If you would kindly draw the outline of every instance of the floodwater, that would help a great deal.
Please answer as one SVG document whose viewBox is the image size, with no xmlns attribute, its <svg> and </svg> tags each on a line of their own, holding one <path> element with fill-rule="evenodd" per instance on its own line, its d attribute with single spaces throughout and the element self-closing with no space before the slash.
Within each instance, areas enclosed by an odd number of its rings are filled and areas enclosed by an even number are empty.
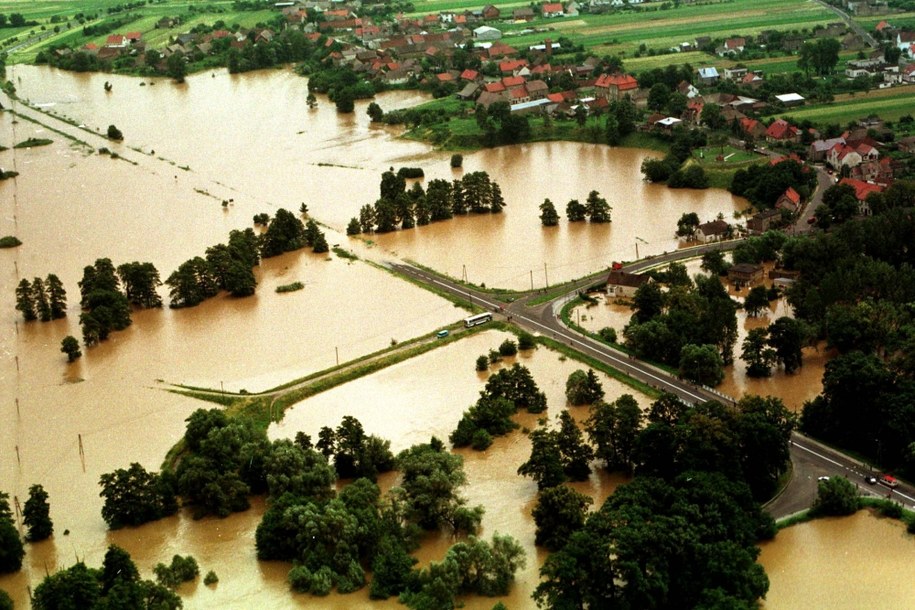
<svg viewBox="0 0 915 610">
<path fill-rule="evenodd" d="M 790 307 L 783 298 L 770 303 L 770 307 L 754 317 L 749 317 L 743 309 L 737 311 L 737 322 L 738 336 L 734 349 L 734 363 L 725 367 L 725 379 L 715 389 L 729 396 L 738 398 L 746 394 L 779 397 L 791 411 L 800 412 L 804 403 L 816 397 L 822 390 L 822 377 L 830 354 L 822 343 L 816 347 L 804 348 L 801 368 L 793 374 L 787 374 L 779 367 L 773 367 L 771 376 L 766 378 L 754 378 L 746 375 L 746 365 L 740 357 L 742 343 L 750 330 L 770 325 L 780 317 L 791 315 Z M 574 320 L 582 327 L 593 332 L 609 327 L 616 330 L 619 341 L 623 342 L 623 330 L 630 320 L 632 309 L 624 302 L 608 300 L 605 295 L 599 296 L 599 303 L 578 305 L 572 314 Z M 685 262 L 688 273 L 692 276 L 702 272 L 699 258 Z M 732 297 L 741 301 L 746 297 L 748 290 L 735 291 L 728 283 L 728 288 Z"/>
<path fill-rule="evenodd" d="M 863 608 L 886 610 L 915 607 L 915 588 L 911 576 L 911 566 L 915 540 L 900 521 L 876 517 L 865 510 L 848 517 L 821 519 L 793 526 L 779 532 L 774 540 L 761 545 L 762 551 L 758 561 L 763 565 L 770 579 L 770 587 L 764 607 L 781 610 L 799 610 L 811 608 L 828 608 L 832 610 L 857 610 Z"/>
<path fill-rule="evenodd" d="M 720 191 L 671 191 L 641 183 L 637 166 L 647 153 L 565 143 L 528 145 L 465 155 L 465 172 L 485 168 L 501 185 L 509 207 L 498 217 L 471 217 L 392 235 L 350 240 L 342 230 L 361 206 L 376 199 L 380 174 L 390 166 L 423 166 L 428 177 L 452 177 L 448 154 L 396 138 L 397 130 L 369 124 L 363 100 L 353 115 L 339 116 L 325 98 L 314 111 L 305 105 L 306 81 L 283 69 L 238 76 L 221 71 L 193 76 L 184 85 L 110 75 L 74 74 L 46 68 L 17 66 L 8 71 L 21 97 L 96 134 L 116 124 L 126 136 L 122 144 L 104 142 L 70 125 L 57 126 L 96 147 L 106 145 L 122 155 L 121 161 L 92 153 L 40 125 L 0 113 L 0 144 L 8 146 L 32 136 L 55 140 L 45 148 L 0 151 L 0 166 L 20 172 L 18 179 L 0 182 L 0 235 L 17 235 L 24 245 L 0 253 L 0 488 L 24 503 L 29 485 L 41 482 L 49 493 L 56 534 L 52 541 L 29 547 L 23 572 L 0 579 L 20 608 L 27 603 L 26 587 L 77 557 L 98 566 L 110 541 L 125 545 L 147 577 L 155 564 L 178 552 L 195 554 L 205 570 L 214 568 L 222 580 L 214 591 L 202 586 L 182 591 L 192 607 L 272 607 L 314 602 L 288 592 L 284 580 L 288 566 L 255 562 L 252 537 L 263 506 L 225 520 L 189 521 L 185 515 L 111 534 L 100 517 L 99 476 L 134 461 L 154 470 L 183 431 L 185 417 L 205 404 L 163 390 L 167 382 L 254 392 L 381 349 L 392 343 L 428 333 L 463 316 L 451 304 L 366 263 L 300 251 L 266 261 L 255 271 L 261 284 L 256 296 L 244 299 L 217 297 L 194 309 L 136 312 L 133 325 L 68 366 L 58 348 L 64 335 L 79 336 L 78 283 L 84 266 L 103 256 L 115 262 L 151 261 L 165 279 L 180 263 L 225 240 L 230 230 L 250 227 L 253 214 L 307 204 L 313 217 L 325 224 L 328 240 L 375 262 L 408 257 L 473 282 L 519 288 L 555 282 L 607 266 L 611 260 L 670 249 L 677 217 L 695 210 L 703 220 L 744 207 L 742 201 Z M 377 414 L 358 412 L 370 432 L 390 437 L 397 448 L 448 432 L 483 384 L 473 371 L 474 357 L 485 351 L 471 341 L 441 350 L 460 357 L 439 362 L 437 353 L 327 394 L 348 397 L 363 410 L 376 407 Z M 487 505 L 486 532 L 505 531 L 521 539 L 531 557 L 510 607 L 524 606 L 537 578 L 529 517 L 534 485 L 513 474 L 526 455 L 526 437 L 517 434 L 496 442 L 486 455 L 466 453 L 470 501 Z M 14 287 L 20 279 L 51 274 L 58 274 L 71 298 L 66 320 L 24 324 L 14 309 Z M 549 196 L 561 211 L 569 198 L 583 199 L 595 188 L 615 206 L 612 225 L 540 228 L 537 205 Z M 570 367 L 543 353 L 531 358 L 531 368 L 557 408 Z M 386 380 L 398 392 L 423 391 L 427 402 L 398 394 L 357 403 L 359 388 Z M 389 92 L 376 99 L 385 110 L 412 105 L 423 97 L 411 92 Z M 426 385 L 416 370 L 441 384 L 456 377 L 449 405 L 424 410 L 444 385 Z M 597 475 L 579 487 L 601 500 L 620 482 Z M 295 281 L 306 284 L 303 291 L 277 295 L 275 287 Z M 446 541 L 423 550 L 424 559 L 440 557 Z M 331 412 L 309 425 L 336 425 L 340 418 Z M 351 598 L 330 599 L 325 607 L 351 607 Z M 413 413 L 397 426 L 388 409 Z"/>
</svg>

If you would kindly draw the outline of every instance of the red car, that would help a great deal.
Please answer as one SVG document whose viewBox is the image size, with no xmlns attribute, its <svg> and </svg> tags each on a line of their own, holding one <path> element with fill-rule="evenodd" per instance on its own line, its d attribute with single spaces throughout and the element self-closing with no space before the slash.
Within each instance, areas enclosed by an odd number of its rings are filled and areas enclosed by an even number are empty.
<svg viewBox="0 0 915 610">
<path fill-rule="evenodd" d="M 878 482 L 881 484 L 891 488 L 896 488 L 899 484 L 897 480 L 892 476 L 888 474 L 884 474 L 879 477 Z"/>
<path fill-rule="evenodd" d="M 817 220 L 815 216 L 811 216 L 811 217 L 807 219 L 807 224 L 814 224 L 818 221 Z"/>
</svg>

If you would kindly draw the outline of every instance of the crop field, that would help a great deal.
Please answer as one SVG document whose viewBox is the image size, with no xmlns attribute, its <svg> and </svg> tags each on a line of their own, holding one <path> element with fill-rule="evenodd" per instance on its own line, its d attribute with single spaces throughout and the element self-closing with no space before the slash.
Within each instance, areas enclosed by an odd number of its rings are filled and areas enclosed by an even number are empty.
<svg viewBox="0 0 915 610">
<path fill-rule="evenodd" d="M 831 104 L 795 110 L 785 114 L 797 121 L 808 119 L 817 123 L 836 123 L 843 125 L 849 122 L 875 113 L 885 120 L 896 120 L 901 116 L 915 114 L 915 105 L 913 101 L 915 97 L 915 85 L 910 85 L 888 89 L 872 91 L 866 94 L 861 93 L 836 96 L 836 100 Z"/>
</svg>

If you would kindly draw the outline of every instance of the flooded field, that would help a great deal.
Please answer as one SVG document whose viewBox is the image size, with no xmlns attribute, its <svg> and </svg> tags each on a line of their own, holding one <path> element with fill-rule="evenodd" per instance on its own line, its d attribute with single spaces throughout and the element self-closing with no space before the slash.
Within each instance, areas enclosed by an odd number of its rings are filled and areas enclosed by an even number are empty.
<svg viewBox="0 0 915 610">
<path fill-rule="evenodd" d="M 793 526 L 779 532 L 775 540 L 764 544 L 758 561 L 765 567 L 771 583 L 764 607 L 775 610 L 800 610 L 810 608 L 829 608 L 835 610 L 857 610 L 863 608 L 886 610 L 915 607 L 915 586 L 910 578 L 912 558 L 915 551 L 915 537 L 907 533 L 901 521 L 875 517 L 867 511 L 860 511 L 851 517 L 821 519 Z"/>
</svg>

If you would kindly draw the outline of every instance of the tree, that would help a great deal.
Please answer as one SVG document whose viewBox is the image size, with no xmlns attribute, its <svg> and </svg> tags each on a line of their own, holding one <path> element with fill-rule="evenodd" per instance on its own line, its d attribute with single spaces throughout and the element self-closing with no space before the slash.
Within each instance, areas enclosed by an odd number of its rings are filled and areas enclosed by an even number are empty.
<svg viewBox="0 0 915 610">
<path fill-rule="evenodd" d="M 171 53 L 166 61 L 166 74 L 178 83 L 184 83 L 187 71 L 187 67 L 184 53 L 180 52 Z"/>
<path fill-rule="evenodd" d="M 743 342 L 741 357 L 747 364 L 747 375 L 751 377 L 767 377 L 771 375 L 771 368 L 776 358 L 776 351 L 769 346 L 768 339 L 768 329 L 764 327 L 750 330 Z"/>
<path fill-rule="evenodd" d="M 119 141 L 123 140 L 123 133 L 113 124 L 108 126 L 107 131 L 107 136 L 110 140 Z"/>
<path fill-rule="evenodd" d="M 9 495 L 0 491 L 0 574 L 10 573 L 18 571 L 21 567 L 25 551 L 14 522 L 12 512 L 9 505 Z"/>
<path fill-rule="evenodd" d="M 302 221 L 286 209 L 280 208 L 270 223 L 262 238 L 261 245 L 261 257 L 268 258 L 304 247 L 306 242 L 305 227 Z"/>
<path fill-rule="evenodd" d="M 334 101 L 336 108 L 339 113 L 352 113 L 354 110 L 354 105 L 355 97 L 351 89 L 347 87 L 339 91 L 335 92 L 333 101 Z"/>
<path fill-rule="evenodd" d="M 819 516 L 841 516 L 853 514 L 861 507 L 858 493 L 854 486 L 847 478 L 839 476 L 833 476 L 825 480 L 819 480 L 817 496 L 810 510 L 811 514 Z"/>
<path fill-rule="evenodd" d="M 517 471 L 519 475 L 531 477 L 537 484 L 540 491 L 559 485 L 566 480 L 562 456 L 555 433 L 545 428 L 539 428 L 529 433 L 532 446 L 530 458 L 520 466 Z"/>
<path fill-rule="evenodd" d="M 701 123 L 714 130 L 724 128 L 726 121 L 725 117 L 721 113 L 721 107 L 716 104 L 707 104 L 703 106 L 700 118 Z"/>
<path fill-rule="evenodd" d="M 633 298 L 633 311 L 632 320 L 639 324 L 647 322 L 662 314 L 664 303 L 664 297 L 660 285 L 656 282 L 647 282 L 638 287 Z"/>
<path fill-rule="evenodd" d="M 716 346 L 707 344 L 702 345 L 686 344 L 681 350 L 678 373 L 682 378 L 700 385 L 716 386 L 724 380 L 724 363 Z"/>
<path fill-rule="evenodd" d="M 624 394 L 611 403 L 600 401 L 591 406 L 589 417 L 585 425 L 586 432 L 595 449 L 594 453 L 596 458 L 603 460 L 608 470 L 630 473 L 635 460 L 636 441 L 644 418 L 640 407 L 632 395 Z"/>
<path fill-rule="evenodd" d="M 560 426 L 556 433 L 556 443 L 562 456 L 563 470 L 566 476 L 573 481 L 582 481 L 587 479 L 591 472 L 590 463 L 594 456 L 592 448 L 585 443 L 583 435 L 568 410 L 563 410 L 559 415 Z"/>
<path fill-rule="evenodd" d="M 348 224 L 346 230 L 346 234 L 349 236 L 359 235 L 362 231 L 362 227 L 360 223 L 358 218 L 353 217 Z"/>
<path fill-rule="evenodd" d="M 402 475 L 401 485 L 407 518 L 424 529 L 430 530 L 447 526 L 454 532 L 465 532 L 474 533 L 478 528 L 483 512 L 483 507 L 466 508 L 466 499 L 459 494 L 459 489 L 467 482 L 463 469 L 463 459 L 459 456 L 446 452 L 436 438 L 428 444 L 415 445 L 401 452 L 395 460 Z"/>
<path fill-rule="evenodd" d="M 29 487 L 29 497 L 23 508 L 23 522 L 29 530 L 25 538 L 31 542 L 43 541 L 53 534 L 53 523 L 50 517 L 50 508 L 48 502 L 48 495 L 41 485 L 37 484 Z"/>
<path fill-rule="evenodd" d="M 20 311 L 26 321 L 33 321 L 38 318 L 35 307 L 34 296 L 31 283 L 27 279 L 23 278 L 16 287 L 16 310 Z"/>
<path fill-rule="evenodd" d="M 789 317 L 784 316 L 779 318 L 768 327 L 769 335 L 768 343 L 775 351 L 775 358 L 784 368 L 786 373 L 794 373 L 802 364 L 802 349 L 806 342 L 808 333 L 803 322 Z"/>
<path fill-rule="evenodd" d="M 587 213 L 587 208 L 576 199 L 572 199 L 568 203 L 565 210 L 567 219 L 571 222 L 577 222 L 584 221 Z"/>
<path fill-rule="evenodd" d="M 596 190 L 592 190 L 589 194 L 586 203 L 586 211 L 590 222 L 597 223 L 606 223 L 611 221 L 611 208 L 605 199 L 601 197 Z"/>
<path fill-rule="evenodd" d="M 684 213 L 678 221 L 676 235 L 679 237 L 684 237 L 691 241 L 694 238 L 699 225 L 700 224 L 698 215 L 694 212 L 687 213 Z"/>
<path fill-rule="evenodd" d="M 544 489 L 539 495 L 538 501 L 533 511 L 533 516 L 536 527 L 535 544 L 544 547 L 553 553 L 563 547 L 574 532 L 580 530 L 584 525 L 588 507 L 594 501 L 589 497 L 563 485 Z"/>
<path fill-rule="evenodd" d="M 570 374 L 566 383 L 566 396 L 571 405 L 579 405 L 592 404 L 602 399 L 604 395 L 602 385 L 592 369 L 585 371 L 579 369 Z"/>
<path fill-rule="evenodd" d="M 559 216 L 554 205 L 549 199 L 545 199 L 543 203 L 539 207 L 541 211 L 540 218 L 543 226 L 556 226 L 559 222 Z"/>
<path fill-rule="evenodd" d="M 372 122 L 381 122 L 384 117 L 384 113 L 380 106 L 375 102 L 371 102 L 368 106 L 367 110 L 367 114 L 370 118 Z"/>
<path fill-rule="evenodd" d="M 823 205 L 826 209 L 817 213 L 818 221 L 827 220 L 829 225 L 837 225 L 843 223 L 857 215 L 859 210 L 859 203 L 853 187 L 847 184 L 837 184 L 828 188 L 823 194 Z"/>
<path fill-rule="evenodd" d="M 32 287 L 33 299 L 38 319 L 44 322 L 51 320 L 51 310 L 44 284 L 41 278 L 35 277 L 32 283 Z"/>
<path fill-rule="evenodd" d="M 162 301 L 157 291 L 157 287 L 162 285 L 158 271 L 152 263 L 131 262 L 117 266 L 117 273 L 126 294 L 127 300 L 133 305 L 144 308 L 157 308 L 162 306 Z"/>
<path fill-rule="evenodd" d="M 218 294 L 219 286 L 218 279 L 213 272 L 212 268 L 204 258 L 198 256 L 183 263 L 168 277 L 165 283 L 169 288 L 170 308 L 193 307 Z"/>
<path fill-rule="evenodd" d="M 721 251 L 716 250 L 703 253 L 701 267 L 705 271 L 716 276 L 725 276 L 730 266 L 725 260 L 724 255 Z"/>
<path fill-rule="evenodd" d="M 659 111 L 665 107 L 669 100 L 671 92 L 668 86 L 663 83 L 655 83 L 649 91 L 648 102 L 648 107 L 653 110 Z"/>
<path fill-rule="evenodd" d="M 69 335 L 63 339 L 61 343 L 61 352 L 65 353 L 68 358 L 68 362 L 72 362 L 81 357 L 82 353 L 77 339 Z"/>
<path fill-rule="evenodd" d="M 111 473 L 103 474 L 100 478 L 101 491 L 100 495 L 105 500 L 102 510 L 102 516 L 111 529 L 118 529 L 124 526 L 135 526 L 176 513 L 178 507 L 174 489 L 168 477 L 147 471 L 139 463 L 132 463 L 128 469 L 118 469 Z"/>
<path fill-rule="evenodd" d="M 769 302 L 768 289 L 764 286 L 755 286 L 749 291 L 744 303 L 744 309 L 749 317 L 756 317 L 760 312 L 769 307 Z"/>
<path fill-rule="evenodd" d="M 66 316 L 66 292 L 60 279 L 54 274 L 49 274 L 46 279 L 45 285 L 48 293 L 48 299 L 50 310 L 51 319 L 59 319 Z"/>
</svg>

